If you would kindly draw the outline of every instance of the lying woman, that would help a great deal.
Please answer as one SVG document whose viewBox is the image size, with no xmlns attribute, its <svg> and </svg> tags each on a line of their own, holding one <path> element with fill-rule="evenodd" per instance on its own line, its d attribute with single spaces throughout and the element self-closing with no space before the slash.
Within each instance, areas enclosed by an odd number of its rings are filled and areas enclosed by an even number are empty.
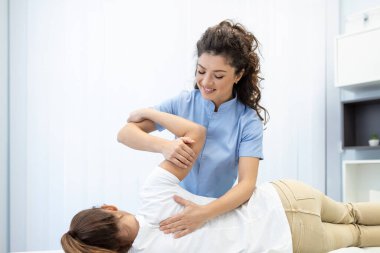
<svg viewBox="0 0 380 253">
<path fill-rule="evenodd" d="M 215 199 L 194 195 L 179 186 L 179 182 L 186 176 L 190 169 L 183 169 L 166 160 L 152 171 L 141 190 L 141 211 L 136 215 L 121 211 L 110 205 L 84 210 L 75 215 L 71 222 L 69 231 L 61 237 L 61 245 L 66 253 L 97 252 L 168 252 L 293 252 L 327 252 L 339 248 L 352 246 L 363 247 L 380 246 L 380 203 L 343 204 L 334 201 L 315 189 L 300 182 L 289 180 L 282 180 L 258 186 L 249 201 L 234 210 L 208 221 L 203 227 L 177 240 L 170 234 L 165 234 L 159 230 L 159 221 L 183 210 L 183 206 L 174 201 L 173 196 L 183 201 L 187 199 L 199 205 L 206 205 Z M 190 146 L 197 156 L 205 141 L 205 128 L 183 118 L 151 109 L 142 109 L 131 114 L 130 118 L 134 121 L 150 120 L 163 126 L 177 136 L 186 137 L 194 140 Z"/>
</svg>

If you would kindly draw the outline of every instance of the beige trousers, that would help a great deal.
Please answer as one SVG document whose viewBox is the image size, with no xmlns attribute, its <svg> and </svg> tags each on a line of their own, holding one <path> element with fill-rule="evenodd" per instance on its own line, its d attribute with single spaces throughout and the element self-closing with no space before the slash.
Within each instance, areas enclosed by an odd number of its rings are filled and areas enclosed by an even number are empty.
<svg viewBox="0 0 380 253">
<path fill-rule="evenodd" d="M 367 247 L 380 246 L 380 203 L 351 203 L 345 204 L 337 202 L 326 196 L 321 192 L 301 182 L 292 180 L 280 180 L 272 182 L 280 197 L 291 229 L 293 244 L 293 252 L 310 253 L 319 252 L 328 252 L 340 248 L 353 246 L 358 247 Z"/>
</svg>

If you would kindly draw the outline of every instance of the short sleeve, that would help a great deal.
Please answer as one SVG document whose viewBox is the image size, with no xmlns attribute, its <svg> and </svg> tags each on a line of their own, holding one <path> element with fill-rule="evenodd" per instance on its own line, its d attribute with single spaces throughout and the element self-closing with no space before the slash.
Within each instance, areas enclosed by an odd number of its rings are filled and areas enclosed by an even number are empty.
<svg viewBox="0 0 380 253">
<path fill-rule="evenodd" d="M 189 92 L 183 91 L 177 96 L 166 100 L 160 104 L 153 107 L 157 110 L 159 111 L 168 113 L 176 115 L 178 115 L 178 111 L 181 105 L 186 98 L 187 97 L 188 97 Z M 156 123 L 156 129 L 160 131 L 163 131 L 165 128 L 160 125 Z"/>
<path fill-rule="evenodd" d="M 151 172 L 140 189 L 140 196 L 141 206 L 138 214 L 143 215 L 148 223 L 157 225 L 161 221 L 178 212 L 182 210 L 181 206 L 176 204 L 173 199 L 173 196 L 177 194 L 179 179 L 169 172 L 162 168 L 158 167 Z"/>
<path fill-rule="evenodd" d="M 239 147 L 239 157 L 256 157 L 262 160 L 263 158 L 262 146 L 263 136 L 263 126 L 261 121 L 256 114 L 252 115 L 252 113 L 249 117 L 245 117 L 246 119 L 244 124 L 243 122 L 243 127 L 241 137 L 241 141 Z"/>
</svg>

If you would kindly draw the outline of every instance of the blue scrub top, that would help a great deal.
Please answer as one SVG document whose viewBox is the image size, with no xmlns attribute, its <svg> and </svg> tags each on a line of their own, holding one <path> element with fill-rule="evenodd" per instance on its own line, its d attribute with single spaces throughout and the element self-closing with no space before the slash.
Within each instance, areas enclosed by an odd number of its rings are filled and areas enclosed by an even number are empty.
<svg viewBox="0 0 380 253">
<path fill-rule="evenodd" d="M 180 184 L 184 188 L 194 194 L 209 197 L 217 198 L 225 194 L 233 185 L 236 180 L 238 173 L 238 165 L 239 157 L 256 157 L 263 160 L 262 149 L 263 125 L 255 110 L 243 104 L 235 98 L 220 105 L 218 111 L 214 112 L 215 106 L 212 101 L 204 99 L 198 89 L 190 91 L 184 91 L 178 96 L 168 100 L 155 107 L 157 110 L 177 115 L 197 123 L 206 127 L 207 131 L 205 144 L 192 169 L 186 177 Z M 160 131 L 165 129 L 156 123 L 156 128 Z"/>
</svg>

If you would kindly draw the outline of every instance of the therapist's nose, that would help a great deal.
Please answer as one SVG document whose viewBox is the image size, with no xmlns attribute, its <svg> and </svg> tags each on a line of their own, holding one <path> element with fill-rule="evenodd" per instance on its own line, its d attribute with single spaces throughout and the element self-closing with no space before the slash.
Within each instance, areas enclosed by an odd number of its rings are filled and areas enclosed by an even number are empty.
<svg viewBox="0 0 380 253">
<path fill-rule="evenodd" d="M 211 75 L 209 74 L 205 74 L 203 78 L 201 79 L 200 84 L 206 87 L 211 88 L 212 85 L 213 87 L 213 80 Z"/>
</svg>

